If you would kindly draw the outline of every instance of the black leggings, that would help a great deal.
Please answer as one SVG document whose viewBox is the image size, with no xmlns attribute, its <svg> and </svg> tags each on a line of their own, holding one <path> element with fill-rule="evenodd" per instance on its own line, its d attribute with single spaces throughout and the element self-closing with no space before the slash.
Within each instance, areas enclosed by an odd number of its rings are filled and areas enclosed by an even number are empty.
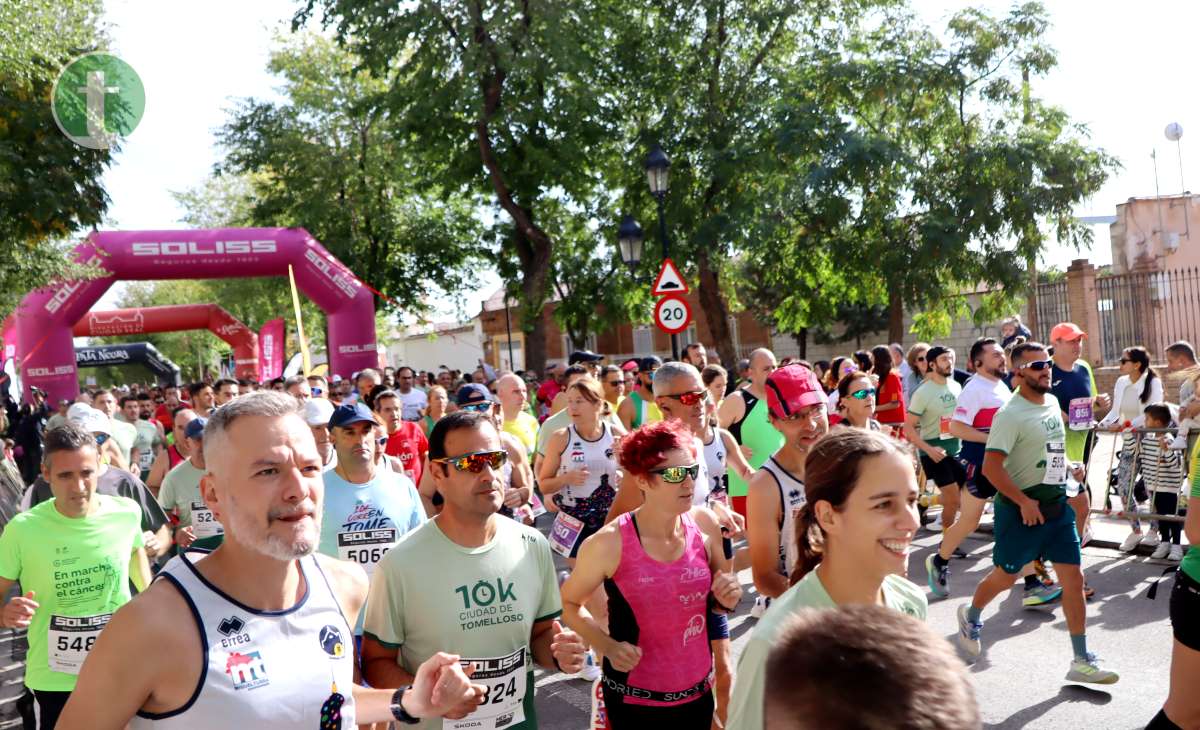
<svg viewBox="0 0 1200 730">
<path fill-rule="evenodd" d="M 691 701 L 680 705 L 662 706 L 633 705 L 624 703 L 625 696 L 603 688 L 603 694 L 609 727 L 613 730 L 642 730 L 646 728 L 661 728 L 665 730 L 706 730 L 711 727 L 714 713 L 714 698 L 711 690 Z"/>
<path fill-rule="evenodd" d="M 1154 493 L 1154 509 L 1156 513 L 1166 515 L 1175 514 L 1178 504 L 1178 494 L 1166 491 Z M 1177 545 L 1181 543 L 1182 523 L 1168 520 L 1158 520 L 1158 526 L 1160 537 L 1162 542 L 1172 543 Z M 1181 514 L 1186 514 L 1186 509 Z"/>
<path fill-rule="evenodd" d="M 33 690 L 38 705 L 39 715 L 38 730 L 53 730 L 57 724 L 60 715 L 70 696 L 71 692 Z"/>
</svg>

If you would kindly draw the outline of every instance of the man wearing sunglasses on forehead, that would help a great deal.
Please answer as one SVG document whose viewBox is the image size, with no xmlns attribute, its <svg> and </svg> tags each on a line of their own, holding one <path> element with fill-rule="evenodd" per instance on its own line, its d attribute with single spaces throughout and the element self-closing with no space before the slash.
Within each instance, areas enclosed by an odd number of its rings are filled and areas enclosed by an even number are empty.
<svg viewBox="0 0 1200 730">
<path fill-rule="evenodd" d="M 463 728 L 532 730 L 538 726 L 534 703 L 534 663 L 552 671 L 575 672 L 582 667 L 585 648 L 578 636 L 560 625 L 561 602 L 549 542 L 539 531 L 498 515 L 503 502 L 502 471 L 508 457 L 490 415 L 467 408 L 448 415 L 436 423 L 430 435 L 430 473 L 444 501 L 442 511 L 385 555 L 374 576 L 366 608 L 364 643 L 364 676 L 375 687 L 392 687 L 410 683 L 416 666 L 439 650 L 454 651 L 474 670 L 473 680 L 486 685 L 486 694 L 458 708 L 455 718 L 469 713 Z M 423 722 L 422 728 L 443 728 L 441 721 Z"/>
<path fill-rule="evenodd" d="M 409 477 L 376 463 L 376 452 L 384 447 L 378 443 L 375 417 L 362 402 L 338 406 L 329 420 L 330 437 L 337 455 L 337 465 L 331 470 L 324 471 L 325 497 L 318 552 L 332 557 L 357 563 L 371 576 L 382 557 L 404 535 L 426 521 L 425 512 L 415 486 Z M 361 624 L 355 631 L 361 634 Z"/>
<path fill-rule="evenodd" d="M 1096 656 L 1088 651 L 1086 639 L 1086 602 L 1083 591 L 1080 545 L 1073 511 L 1067 503 L 1066 485 L 1069 472 L 1079 481 L 1084 477 L 1081 463 L 1068 461 L 1065 446 L 1065 429 L 1057 400 L 1050 394 L 1052 361 L 1044 345 L 1032 341 L 1013 348 L 1015 394 L 995 414 L 985 448 L 983 473 L 996 489 L 993 570 L 980 582 L 970 603 L 960 606 L 958 643 L 971 661 L 978 658 L 982 650 L 980 639 L 982 611 L 996 596 L 1011 587 L 1024 566 L 1039 556 L 1053 562 L 1062 586 L 1061 599 L 1074 655 L 1066 681 L 1102 684 L 1116 683 L 1119 675 L 1100 666 Z"/>
<path fill-rule="evenodd" d="M 759 594 L 751 615 L 757 618 L 764 613 L 772 598 L 777 598 L 789 588 L 789 578 L 797 553 L 794 512 L 805 502 L 805 460 L 811 447 L 828 431 L 825 394 L 814 373 L 803 364 L 794 364 L 776 370 L 765 379 L 764 387 L 770 427 L 782 436 L 783 444 L 769 456 L 750 480 L 747 510 L 747 531 L 754 584 Z"/>
</svg>

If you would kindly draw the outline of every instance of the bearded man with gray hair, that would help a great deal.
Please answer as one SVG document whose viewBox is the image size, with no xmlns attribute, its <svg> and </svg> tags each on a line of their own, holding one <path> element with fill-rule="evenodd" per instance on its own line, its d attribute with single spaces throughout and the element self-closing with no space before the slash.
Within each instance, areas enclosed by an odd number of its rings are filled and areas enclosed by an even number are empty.
<svg viewBox="0 0 1200 730">
<path fill-rule="evenodd" d="M 116 613 L 97 640 L 57 727 L 100 729 L 251 727 L 263 730 L 309 727 L 349 730 L 359 723 L 411 721 L 416 717 L 464 716 L 482 700 L 486 688 L 470 683 L 454 656 L 438 652 L 417 670 L 413 685 L 396 690 L 368 689 L 354 684 L 355 655 L 351 617 L 357 617 L 367 594 L 367 580 L 362 567 L 314 553 L 319 540 L 323 498 L 322 461 L 297 399 L 282 392 L 262 391 L 236 398 L 213 413 L 206 426 L 203 446 L 206 470 L 201 483 L 202 498 L 225 528 L 225 541 L 211 553 L 187 551 L 171 561 L 152 586 Z M 156 647 L 130 662 L 130 646 Z"/>
</svg>

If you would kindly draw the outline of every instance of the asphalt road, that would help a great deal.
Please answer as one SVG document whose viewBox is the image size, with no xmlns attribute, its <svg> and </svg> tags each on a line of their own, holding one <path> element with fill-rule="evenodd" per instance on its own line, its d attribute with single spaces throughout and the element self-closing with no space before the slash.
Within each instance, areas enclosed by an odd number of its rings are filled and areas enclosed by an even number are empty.
<svg viewBox="0 0 1200 730">
<path fill-rule="evenodd" d="M 971 669 L 985 728 L 1060 728 L 1070 726 L 1108 730 L 1142 729 L 1158 710 L 1167 692 L 1171 638 L 1167 602 L 1169 578 L 1160 586 L 1158 600 L 1146 600 L 1147 589 L 1168 564 L 1090 546 L 1084 549 L 1085 571 L 1090 584 L 1098 591 L 1088 610 L 1089 648 L 1123 676 L 1118 683 L 1098 690 L 1064 682 L 1070 658 L 1070 644 L 1061 608 L 1023 609 L 1018 592 L 999 597 L 984 613 L 984 654 Z M 540 672 L 537 677 L 539 724 L 545 730 L 577 730 L 588 727 L 589 684 L 557 674 Z M 952 562 L 951 597 L 931 604 L 928 623 L 951 641 L 957 630 L 955 612 L 968 598 L 978 580 L 990 569 L 991 542 L 985 536 L 973 537 L 964 546 L 970 557 Z M 736 660 L 755 622 L 748 614 L 753 598 L 748 570 L 739 575 L 747 592 L 736 616 L 731 619 Z M 924 531 L 910 560 L 910 578 L 923 585 L 925 581 L 924 559 L 938 538 Z"/>
</svg>

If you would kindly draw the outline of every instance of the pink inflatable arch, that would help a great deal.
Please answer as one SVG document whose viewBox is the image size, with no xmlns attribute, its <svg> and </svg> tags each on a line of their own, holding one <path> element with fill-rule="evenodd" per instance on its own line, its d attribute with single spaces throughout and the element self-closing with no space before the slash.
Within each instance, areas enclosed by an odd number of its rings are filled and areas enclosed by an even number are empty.
<svg viewBox="0 0 1200 730">
<path fill-rule="evenodd" d="M 298 288 L 327 314 L 327 338 L 330 372 L 348 378 L 354 372 L 377 364 L 373 295 L 360 281 L 304 229 L 294 228 L 227 229 L 95 232 L 75 249 L 76 260 L 93 263 L 111 272 L 112 276 L 90 281 L 72 281 L 26 294 L 16 313 L 17 356 L 21 363 L 22 383 L 26 396 L 33 385 L 47 391 L 51 403 L 60 398 L 72 399 L 79 393 L 72 335 L 73 327 L 116 280 L 198 279 L 287 275 L 289 265 L 293 266 Z"/>
<path fill-rule="evenodd" d="M 233 349 L 235 368 L 234 373 L 237 378 L 258 379 L 258 335 L 223 308 L 215 304 L 191 304 L 149 307 L 89 312 L 73 326 L 73 336 L 79 337 L 155 333 L 207 329 L 230 345 Z"/>
</svg>

